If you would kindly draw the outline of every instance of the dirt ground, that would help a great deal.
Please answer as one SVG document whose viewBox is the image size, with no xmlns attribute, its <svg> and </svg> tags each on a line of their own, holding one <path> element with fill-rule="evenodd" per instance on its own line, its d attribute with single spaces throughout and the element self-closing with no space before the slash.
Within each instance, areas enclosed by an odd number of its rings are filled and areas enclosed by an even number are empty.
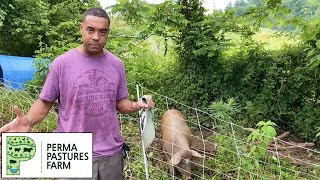
<svg viewBox="0 0 320 180">
<path fill-rule="evenodd" d="M 315 163 L 316 165 L 320 166 L 320 147 L 316 146 L 317 145 L 305 147 L 297 147 L 301 143 L 309 143 L 302 139 L 298 138 L 293 135 L 289 134 L 289 135 L 281 139 L 282 141 L 287 143 L 279 143 L 280 147 L 285 147 L 285 149 L 278 149 L 278 153 L 280 154 L 280 159 L 289 158 L 291 164 L 298 166 L 308 167 L 312 167 Z M 205 141 L 199 140 L 201 139 L 194 138 L 194 142 L 191 148 L 197 151 L 202 154 L 205 146 L 206 156 L 210 156 L 212 157 L 216 156 L 219 152 L 219 145 L 212 142 Z M 215 132 L 203 129 L 202 132 L 203 137 L 208 137 L 214 134 Z M 162 149 L 162 142 L 159 140 L 155 140 L 154 145 L 157 149 Z M 271 149 L 267 151 L 271 154 L 277 154 L 276 150 Z M 193 132 L 195 137 L 196 136 L 200 137 L 201 132 L 197 131 L 198 132 Z M 156 132 L 156 138 L 161 139 L 160 132 Z M 279 130 L 278 135 L 284 134 L 284 131 Z"/>
<path fill-rule="evenodd" d="M 296 147 L 300 144 L 302 145 L 306 143 L 310 143 L 302 139 L 298 138 L 295 136 L 291 134 L 289 134 L 289 135 L 281 140 L 285 141 L 289 144 L 283 144 L 285 148 L 286 147 L 291 146 L 295 146 L 295 148 L 291 148 L 283 150 L 280 151 L 284 154 L 285 154 L 293 159 L 292 163 L 299 166 L 305 166 L 309 167 L 311 163 L 312 164 L 316 164 L 320 167 L 320 147 L 316 145 L 312 146 L 304 147 Z M 284 133 L 283 131 L 279 130 L 278 134 L 280 134 Z"/>
<path fill-rule="evenodd" d="M 281 154 L 280 158 L 282 159 L 286 157 L 289 158 L 291 163 L 298 166 L 311 167 L 312 164 L 317 164 L 320 168 L 320 147 L 316 145 L 313 146 L 299 147 L 299 143 L 302 146 L 307 143 L 310 144 L 302 139 L 298 138 L 293 135 L 289 133 L 289 135 L 281 139 L 282 141 L 277 143 L 284 149 L 277 148 L 279 154 Z M 210 154 L 214 156 L 218 153 L 218 146 L 217 148 L 211 143 L 206 142 L 205 145 L 206 149 L 206 153 Z M 193 146 L 193 148 L 199 150 L 203 150 L 203 142 L 200 140 L 195 139 Z M 203 130 L 205 131 L 202 132 L 204 137 L 209 137 L 207 136 L 213 135 L 213 132 Z M 275 154 L 278 152 L 275 150 L 271 149 L 267 151 L 271 154 Z M 286 132 L 279 130 L 278 130 L 278 136 Z M 200 132 L 195 132 L 195 136 L 196 135 L 200 134 Z"/>
</svg>

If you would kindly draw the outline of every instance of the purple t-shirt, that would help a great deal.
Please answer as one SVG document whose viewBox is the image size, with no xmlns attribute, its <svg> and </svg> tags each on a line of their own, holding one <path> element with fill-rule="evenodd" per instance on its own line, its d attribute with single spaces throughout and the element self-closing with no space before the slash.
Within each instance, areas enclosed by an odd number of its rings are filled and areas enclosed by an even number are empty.
<svg viewBox="0 0 320 180">
<path fill-rule="evenodd" d="M 116 107 L 116 101 L 123 99 L 128 97 L 128 93 L 124 67 L 123 62 L 113 54 L 106 50 L 103 56 L 98 58 L 91 58 L 81 54 L 77 49 L 73 49 L 57 57 L 52 63 L 44 86 L 40 94 L 40 98 L 46 101 L 53 102 L 59 99 L 59 111 L 57 128 L 55 132 L 93 132 L 93 157 L 110 156 L 116 154 L 121 150 L 124 141 L 120 134 L 120 130 Z"/>
</svg>

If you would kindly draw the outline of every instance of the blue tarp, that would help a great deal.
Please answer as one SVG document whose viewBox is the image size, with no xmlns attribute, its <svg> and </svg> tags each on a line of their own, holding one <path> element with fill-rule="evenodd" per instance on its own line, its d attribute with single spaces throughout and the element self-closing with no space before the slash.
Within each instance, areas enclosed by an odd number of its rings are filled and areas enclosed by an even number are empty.
<svg viewBox="0 0 320 180">
<path fill-rule="evenodd" d="M 3 71 L 0 70 L 0 80 L 3 75 L 3 77 L 4 83 L 6 88 L 11 88 L 19 90 L 24 88 L 23 85 L 26 82 L 32 79 L 34 75 L 35 71 L 35 68 L 33 67 L 33 63 L 35 59 L 36 58 L 26 57 L 12 56 L 0 55 L 0 68 Z"/>
</svg>

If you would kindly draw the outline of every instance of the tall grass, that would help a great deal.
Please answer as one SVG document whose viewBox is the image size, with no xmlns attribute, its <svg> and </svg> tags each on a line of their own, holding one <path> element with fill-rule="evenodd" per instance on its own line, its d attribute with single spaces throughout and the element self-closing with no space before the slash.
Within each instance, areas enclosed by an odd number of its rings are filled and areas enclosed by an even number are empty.
<svg viewBox="0 0 320 180">
<path fill-rule="evenodd" d="M 2 126 L 12 121 L 16 116 L 16 115 L 13 111 L 13 106 L 16 105 L 21 109 L 24 114 L 27 114 L 31 106 L 36 99 L 25 91 L 8 89 L 4 88 L 0 88 L 0 126 Z M 44 120 L 40 123 L 34 126 L 32 129 L 33 132 L 51 132 L 55 129 L 56 125 L 57 117 L 57 112 L 55 111 L 55 107 L 52 108 L 52 109 Z"/>
</svg>

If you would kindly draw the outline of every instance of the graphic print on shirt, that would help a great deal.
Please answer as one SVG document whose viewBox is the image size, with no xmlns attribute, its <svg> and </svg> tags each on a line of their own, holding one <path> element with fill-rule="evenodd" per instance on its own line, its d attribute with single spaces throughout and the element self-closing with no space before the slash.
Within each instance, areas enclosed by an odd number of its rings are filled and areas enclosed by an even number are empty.
<svg viewBox="0 0 320 180">
<path fill-rule="evenodd" d="M 73 86 L 73 90 L 75 99 L 75 106 L 87 116 L 95 117 L 103 115 L 111 111 L 112 104 L 115 103 L 115 85 L 110 75 L 104 73 L 104 72 L 96 70 L 87 71 L 78 77 Z"/>
</svg>

